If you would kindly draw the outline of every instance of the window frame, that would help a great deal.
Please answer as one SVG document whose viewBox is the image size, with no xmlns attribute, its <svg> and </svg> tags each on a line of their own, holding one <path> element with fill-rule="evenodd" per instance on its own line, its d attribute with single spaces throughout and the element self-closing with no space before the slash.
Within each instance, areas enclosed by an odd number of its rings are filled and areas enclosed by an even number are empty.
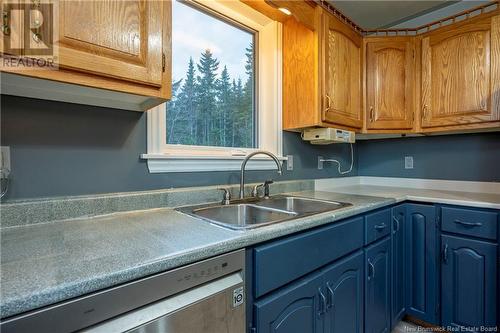
<svg viewBox="0 0 500 333">
<path fill-rule="evenodd" d="M 258 150 L 267 150 L 277 155 L 280 160 L 286 160 L 282 155 L 282 60 L 281 23 L 267 17 L 239 1 L 189 0 L 189 5 L 202 10 L 206 8 L 209 12 L 212 11 L 223 17 L 227 17 L 229 22 L 233 21 L 256 32 L 255 41 L 256 56 L 255 91 L 256 127 L 254 131 L 257 135 L 256 140 L 257 148 L 224 147 L 166 144 L 166 102 L 147 111 L 147 154 L 141 154 L 141 158 L 146 159 L 150 173 L 170 172 L 228 171 L 233 170 L 239 170 L 243 159 L 248 154 Z M 267 170 L 276 168 L 274 162 L 265 155 L 258 155 L 247 164 L 247 169 L 254 170 Z"/>
</svg>

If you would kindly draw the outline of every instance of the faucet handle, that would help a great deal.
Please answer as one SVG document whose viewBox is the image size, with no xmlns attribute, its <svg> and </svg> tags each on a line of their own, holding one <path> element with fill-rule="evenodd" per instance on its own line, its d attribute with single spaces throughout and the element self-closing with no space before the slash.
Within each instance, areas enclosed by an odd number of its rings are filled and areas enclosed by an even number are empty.
<svg viewBox="0 0 500 333">
<path fill-rule="evenodd" d="M 269 185 L 274 183 L 274 182 L 271 178 L 270 180 L 266 180 L 263 185 L 264 187 L 264 197 L 267 198 L 268 198 L 270 194 L 270 190 Z"/>
<path fill-rule="evenodd" d="M 251 195 L 253 197 L 260 198 L 259 196 L 259 192 L 258 192 L 260 187 L 264 187 L 265 186 L 265 182 L 264 184 L 259 184 L 254 186 L 252 190 Z"/>
<path fill-rule="evenodd" d="M 216 189 L 219 190 L 224 191 L 223 196 L 222 203 L 221 201 L 222 205 L 228 205 L 230 202 L 231 198 L 231 194 L 228 188 L 221 187 Z"/>
</svg>

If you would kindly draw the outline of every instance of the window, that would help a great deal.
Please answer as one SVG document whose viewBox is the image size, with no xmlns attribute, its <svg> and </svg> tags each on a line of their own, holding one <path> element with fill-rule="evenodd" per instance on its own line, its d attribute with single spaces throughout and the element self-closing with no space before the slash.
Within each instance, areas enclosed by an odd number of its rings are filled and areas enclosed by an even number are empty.
<svg viewBox="0 0 500 333">
<path fill-rule="evenodd" d="M 255 126 L 254 51 L 255 32 L 244 27 L 230 22 L 184 3 L 173 1 L 172 22 L 173 79 L 172 100 L 168 102 L 166 115 L 167 127 L 166 139 L 168 144 L 255 148 L 256 144 Z"/>
<path fill-rule="evenodd" d="M 238 170 L 245 155 L 257 149 L 264 149 L 281 156 L 281 52 L 280 25 L 238 1 L 172 1 L 172 100 L 148 112 L 148 153 L 141 156 L 147 159 L 150 172 Z M 250 169 L 273 169 L 273 163 L 264 156 L 249 164 Z"/>
</svg>

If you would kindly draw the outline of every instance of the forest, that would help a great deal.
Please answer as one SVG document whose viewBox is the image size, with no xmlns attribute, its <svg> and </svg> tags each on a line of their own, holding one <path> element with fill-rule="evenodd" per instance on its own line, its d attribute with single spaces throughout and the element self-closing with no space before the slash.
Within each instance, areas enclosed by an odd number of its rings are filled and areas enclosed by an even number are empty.
<svg viewBox="0 0 500 333">
<path fill-rule="evenodd" d="M 199 61 L 195 64 L 192 56 L 189 60 L 185 77 L 173 82 L 172 89 L 172 98 L 167 104 L 167 144 L 233 147 L 254 147 L 254 71 L 254 59 L 253 42 L 245 50 L 246 61 L 245 66 L 246 77 L 243 82 L 241 78 L 231 78 L 228 71 L 227 66 L 222 67 L 211 51 L 207 49 L 201 53 Z M 219 75 L 219 68 L 223 69 Z"/>
</svg>

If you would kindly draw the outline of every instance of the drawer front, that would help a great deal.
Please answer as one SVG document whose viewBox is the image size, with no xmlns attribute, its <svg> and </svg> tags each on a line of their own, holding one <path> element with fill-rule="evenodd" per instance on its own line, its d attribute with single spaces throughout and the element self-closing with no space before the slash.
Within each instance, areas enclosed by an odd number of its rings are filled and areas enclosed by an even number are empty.
<svg viewBox="0 0 500 333">
<path fill-rule="evenodd" d="M 369 244 L 390 234 L 391 228 L 391 216 L 390 209 L 385 209 L 380 211 L 366 215 L 365 230 L 365 244 Z"/>
<path fill-rule="evenodd" d="M 254 291 L 257 298 L 296 279 L 363 246 L 363 217 L 358 217 L 300 234 L 259 246 L 254 249 Z"/>
<path fill-rule="evenodd" d="M 497 239 L 498 215 L 496 212 L 484 211 L 462 208 L 442 207 L 441 213 L 442 221 L 442 230 L 458 234 L 495 240 Z"/>
</svg>

